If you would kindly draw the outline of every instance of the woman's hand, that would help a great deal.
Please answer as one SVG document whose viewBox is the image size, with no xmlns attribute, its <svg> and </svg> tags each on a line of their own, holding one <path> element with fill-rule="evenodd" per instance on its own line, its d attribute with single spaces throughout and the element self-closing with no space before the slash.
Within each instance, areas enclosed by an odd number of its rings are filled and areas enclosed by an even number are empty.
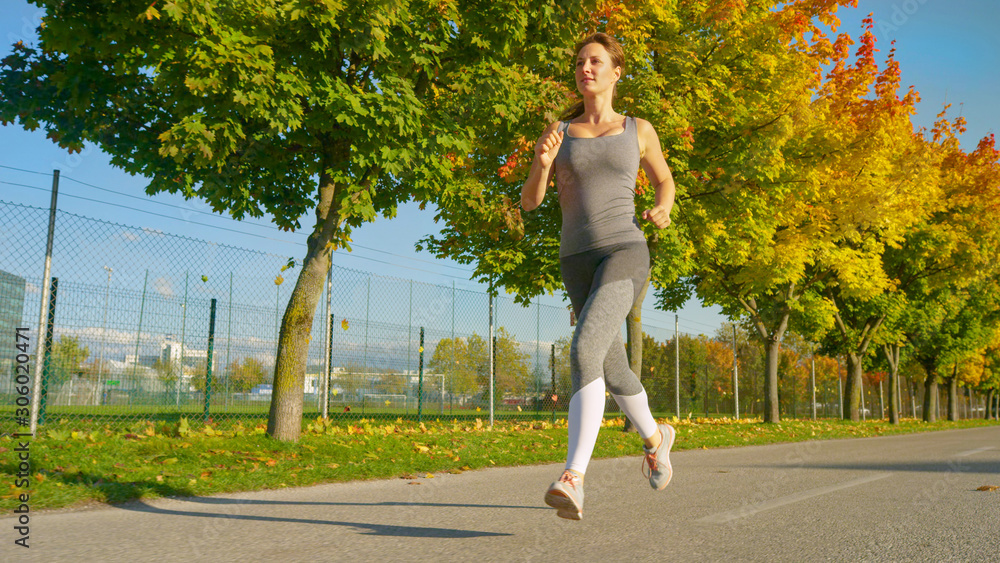
<svg viewBox="0 0 1000 563">
<path fill-rule="evenodd" d="M 664 206 L 657 206 L 643 211 L 641 219 L 651 221 L 657 228 L 661 229 L 665 228 L 671 224 L 671 220 L 669 210 Z"/>
<path fill-rule="evenodd" d="M 550 167 L 554 161 L 560 149 L 563 139 L 563 132 L 552 131 L 551 133 L 543 134 L 536 143 L 535 150 L 535 154 L 540 164 L 546 169 Z"/>
</svg>

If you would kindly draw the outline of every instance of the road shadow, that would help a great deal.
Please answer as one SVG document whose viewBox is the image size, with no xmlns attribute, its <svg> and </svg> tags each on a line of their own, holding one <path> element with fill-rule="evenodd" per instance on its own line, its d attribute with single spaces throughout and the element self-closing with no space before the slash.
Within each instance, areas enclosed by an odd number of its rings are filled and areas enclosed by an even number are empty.
<svg viewBox="0 0 1000 563">
<path fill-rule="evenodd" d="M 477 508 L 534 510 L 549 511 L 548 507 L 536 506 L 487 504 L 455 503 L 417 502 L 388 501 L 367 503 L 358 502 L 304 501 L 284 501 L 253 499 L 243 499 L 212 497 L 185 497 L 172 500 L 204 504 L 225 505 L 258 505 L 323 506 L 386 507 L 425 507 L 448 508 Z"/>
<path fill-rule="evenodd" d="M 1000 460 L 970 460 L 966 458 L 955 458 L 950 460 L 921 462 L 855 462 L 831 463 L 796 463 L 763 465 L 759 467 L 778 469 L 820 469 L 900 472 L 951 473 L 990 474 L 995 475 L 1000 474 Z"/>
<path fill-rule="evenodd" d="M 367 535 L 394 537 L 457 539 L 510 536 L 514 534 L 447 528 L 427 527 L 328 520 L 264 516 L 221 512 L 215 513 L 168 509 L 154 506 L 142 501 L 135 501 L 116 506 L 118 509 L 151 514 L 220 519 L 231 521 L 250 521 L 338 526 L 358 529 L 360 533 Z M 256 505 L 258 506 L 291 505 L 364 506 L 374 507 L 383 506 L 487 507 L 489 505 L 470 505 L 434 503 L 345 503 L 323 502 L 293 502 L 195 497 L 171 499 L 210 505 L 235 507 Z M 504 507 L 499 508 L 535 508 L 533 507 Z"/>
</svg>

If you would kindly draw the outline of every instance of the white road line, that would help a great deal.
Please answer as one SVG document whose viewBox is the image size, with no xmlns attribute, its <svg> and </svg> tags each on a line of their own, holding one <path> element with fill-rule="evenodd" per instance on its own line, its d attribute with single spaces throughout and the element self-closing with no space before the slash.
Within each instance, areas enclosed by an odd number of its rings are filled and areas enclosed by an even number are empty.
<svg viewBox="0 0 1000 563">
<path fill-rule="evenodd" d="M 982 447 L 977 449 L 971 450 L 957 454 L 956 453 L 956 457 L 964 457 L 987 451 L 994 449 L 993 446 Z"/>
<path fill-rule="evenodd" d="M 840 490 L 857 486 L 889 477 L 892 473 L 881 473 L 833 485 L 818 488 L 755 504 L 747 505 L 738 509 L 722 512 L 699 519 L 698 523 L 724 523 L 750 516 L 758 513 L 823 495 Z"/>
</svg>

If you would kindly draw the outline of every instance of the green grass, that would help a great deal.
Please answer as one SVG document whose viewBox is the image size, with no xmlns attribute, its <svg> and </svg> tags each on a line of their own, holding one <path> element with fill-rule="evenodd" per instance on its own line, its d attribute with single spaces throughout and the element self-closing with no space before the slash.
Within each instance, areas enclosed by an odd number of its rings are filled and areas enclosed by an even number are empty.
<svg viewBox="0 0 1000 563">
<path fill-rule="evenodd" d="M 420 424 L 403 420 L 382 423 L 363 419 L 349 422 L 309 422 L 297 444 L 281 443 L 265 436 L 263 426 L 247 427 L 234 421 L 209 425 L 178 423 L 135 423 L 127 431 L 108 426 L 95 428 L 71 421 L 47 425 L 30 444 L 31 466 L 28 488 L 17 488 L 16 440 L 0 437 L 0 474 L 3 480 L 0 510 L 12 510 L 18 506 L 17 496 L 27 492 L 31 510 L 62 508 L 91 503 L 120 503 L 130 500 L 279 488 L 355 480 L 399 477 L 416 480 L 438 472 L 459 472 L 494 466 L 512 466 L 564 461 L 566 452 L 566 432 L 563 420 L 552 426 L 547 420 L 498 423 L 492 431 L 480 422 L 448 419 Z M 675 422 L 679 435 L 674 449 L 713 448 L 820 439 L 863 437 L 983 426 L 998 423 L 979 420 L 930 423 L 906 420 L 895 427 L 882 420 L 857 423 L 829 419 L 817 421 L 789 421 L 771 425 L 748 421 L 700 419 Z M 621 433 L 621 419 L 609 419 L 601 433 L 594 455 L 599 459 L 640 454 L 641 441 L 635 433 Z"/>
</svg>

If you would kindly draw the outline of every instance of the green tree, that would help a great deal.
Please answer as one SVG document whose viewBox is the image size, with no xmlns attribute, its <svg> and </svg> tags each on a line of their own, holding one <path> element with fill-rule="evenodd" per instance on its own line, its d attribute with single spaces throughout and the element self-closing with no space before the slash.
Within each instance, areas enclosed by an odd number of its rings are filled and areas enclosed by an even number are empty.
<svg viewBox="0 0 1000 563">
<path fill-rule="evenodd" d="M 179 366 L 175 366 L 169 357 L 165 363 L 161 358 L 157 358 L 152 366 L 154 371 L 166 390 L 171 391 L 175 389 L 177 384 L 178 378 Z"/>
<path fill-rule="evenodd" d="M 343 372 L 337 374 L 331 383 L 331 387 L 338 387 L 346 397 L 357 399 L 359 391 L 367 390 L 369 383 L 365 378 L 369 377 L 370 370 L 365 366 L 356 362 L 347 362 L 343 367 Z"/>
<path fill-rule="evenodd" d="M 199 360 L 191 372 L 191 385 L 196 391 L 204 393 L 206 391 L 207 371 L 207 360 Z M 221 384 L 220 385 L 221 378 L 217 371 L 214 369 L 211 377 L 211 385 L 212 393 L 219 393 Z"/>
<path fill-rule="evenodd" d="M 478 379 L 476 373 L 477 366 L 469 355 L 469 349 L 470 339 L 457 338 L 453 339 L 445 338 L 438 342 L 428 366 L 431 372 L 445 374 L 445 389 L 452 395 L 465 397 L 474 394 L 478 389 Z"/>
<path fill-rule="evenodd" d="M 495 388 L 501 394 L 524 395 L 531 386 L 532 376 L 531 377 L 530 355 L 522 350 L 520 345 L 506 329 L 507 328 L 500 326 L 495 333 L 496 345 L 494 353 L 496 366 L 495 375 L 496 379 Z"/>
<path fill-rule="evenodd" d="M 79 338 L 75 336 L 60 336 L 58 340 L 53 344 L 49 368 L 48 383 L 50 389 L 54 389 L 69 379 L 75 374 L 81 374 L 84 370 L 84 363 L 90 355 L 89 347 L 81 346 Z"/>
<path fill-rule="evenodd" d="M 245 393 L 249 391 L 257 385 L 265 382 L 265 375 L 262 363 L 257 359 L 253 357 L 246 357 L 231 363 L 228 369 L 228 379 L 231 392 L 239 393 Z"/>
<path fill-rule="evenodd" d="M 937 381 L 942 373 L 951 395 L 950 405 L 954 404 L 955 377 L 947 375 L 949 365 L 953 375 L 964 357 L 979 354 L 989 336 L 996 303 L 999 269 L 995 259 L 1000 251 L 1000 228 L 996 219 L 1000 210 L 995 197 L 1000 169 L 1000 156 L 992 136 L 982 139 L 974 150 L 968 153 L 960 148 L 958 136 L 964 131 L 964 120 L 960 117 L 951 122 L 945 119 L 947 108 L 939 114 L 929 141 L 929 153 L 938 175 L 936 182 L 944 194 L 934 201 L 933 213 L 909 232 L 898 247 L 886 249 L 883 260 L 884 268 L 895 281 L 896 292 L 905 300 L 905 306 L 886 318 L 883 351 L 890 365 L 889 395 L 891 417 L 895 418 L 898 406 L 894 388 L 901 347 L 908 345 L 916 347 L 915 356 L 925 371 L 924 420 L 932 420 L 936 415 Z"/>
<path fill-rule="evenodd" d="M 37 49 L 19 42 L 0 67 L 0 123 L 15 122 L 30 130 L 43 126 L 60 146 L 78 152 L 89 141 L 110 155 L 112 165 L 149 178 L 147 193 L 170 192 L 203 199 L 236 218 L 269 214 L 283 230 L 308 229 L 307 249 L 281 325 L 267 433 L 280 440 L 297 441 L 301 427 L 304 373 L 313 318 L 334 249 L 349 246 L 350 230 L 381 215 L 392 218 L 400 201 L 446 201 L 459 191 L 451 169 L 493 123 L 481 117 L 516 111 L 523 98 L 513 93 L 540 90 L 533 69 L 544 64 L 567 43 L 585 11 L 578 0 L 545 1 L 417 0 L 399 3 L 289 1 L 277 3 L 238 0 L 226 3 L 99 1 L 83 4 L 38 0 L 44 10 Z"/>
</svg>

